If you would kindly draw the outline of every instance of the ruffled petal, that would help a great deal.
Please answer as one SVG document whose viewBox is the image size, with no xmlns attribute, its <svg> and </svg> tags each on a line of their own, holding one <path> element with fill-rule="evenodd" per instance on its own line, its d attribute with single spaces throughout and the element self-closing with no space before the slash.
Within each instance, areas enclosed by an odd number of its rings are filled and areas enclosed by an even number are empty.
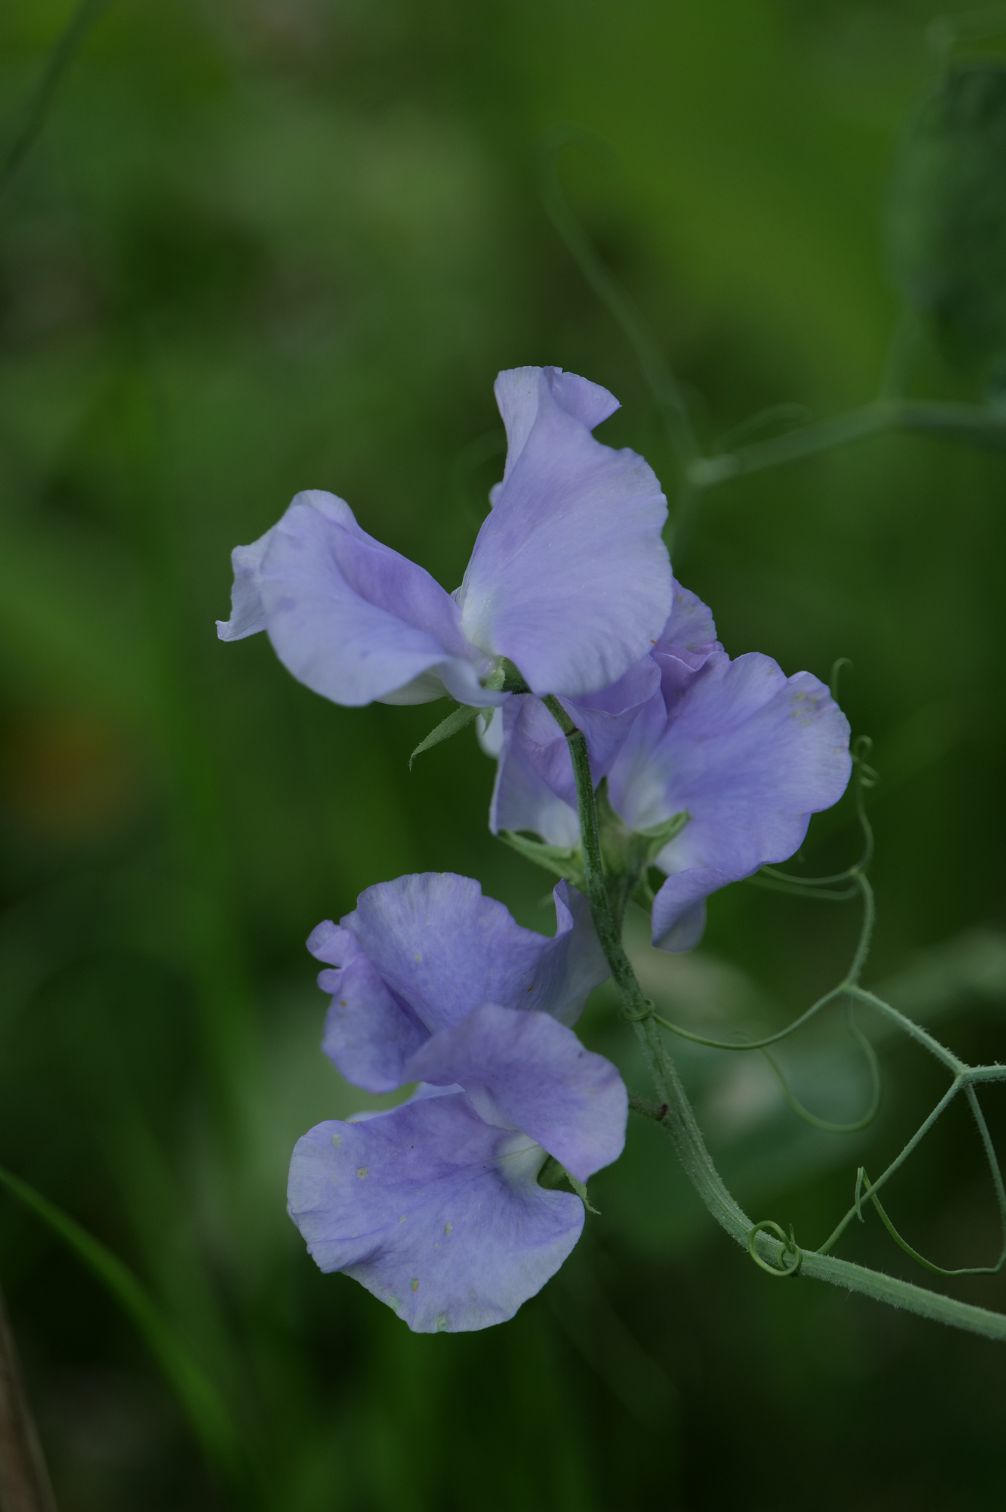
<svg viewBox="0 0 1006 1512">
<path fill-rule="evenodd" d="M 584 1220 L 583 1204 L 573 1194 L 542 1189 L 535 1180 L 545 1154 L 532 1140 L 485 1124 L 460 1093 L 416 1101 L 358 1123 L 325 1122 L 304 1135 L 294 1150 L 289 1179 L 289 1211 L 322 1271 L 345 1271 L 397 1312 L 415 1332 L 452 1332 L 479 1329 L 508 1320 L 559 1268 L 579 1238 Z"/>
<path fill-rule="evenodd" d="M 615 810 L 631 828 L 642 830 L 660 823 L 677 811 L 666 807 L 671 800 L 668 793 L 670 775 L 663 754 L 663 742 L 668 734 L 668 714 L 663 692 L 658 692 L 635 712 L 608 772 L 608 798 Z"/>
<path fill-rule="evenodd" d="M 571 1025 L 577 1020 L 591 991 L 609 978 L 610 971 L 596 934 L 587 898 L 578 889 L 561 880 L 553 889 L 553 903 L 556 913 L 556 931 L 554 936 L 545 938 L 545 948 L 541 950 L 531 992 L 525 988 L 523 1000 L 518 999 L 516 1006 L 532 1009 L 550 1015 L 562 1024 Z M 491 996 L 487 1001 L 509 1003 Z"/>
<path fill-rule="evenodd" d="M 371 538 L 358 525 L 347 503 L 330 494 L 311 490 L 297 495 L 280 521 L 260 541 L 235 553 L 234 614 L 220 633 L 229 639 L 265 627 L 280 659 L 297 680 L 337 703 L 355 706 L 375 701 L 420 702 L 442 696 L 446 690 L 461 701 L 485 707 L 500 702 L 502 695 L 481 689 L 479 678 L 490 669 L 490 660 L 465 642 L 456 603 L 425 570 Z"/>
<path fill-rule="evenodd" d="M 492 717 L 499 734 L 498 760 L 490 809 L 490 828 L 494 834 L 502 830 L 531 832 L 552 844 L 575 849 L 580 840 L 572 766 L 566 742 L 551 714 L 539 699 L 528 696 L 513 699 Z"/>
<path fill-rule="evenodd" d="M 684 811 L 691 816 L 686 826 L 657 858 L 657 865 L 669 875 L 654 908 L 654 940 L 671 948 L 684 936 L 692 943 L 698 915 L 684 928 L 683 917 L 716 888 L 754 873 L 760 866 L 788 859 L 802 844 L 811 815 L 834 804 L 846 789 L 851 769 L 848 722 L 821 681 L 806 672 L 787 678 L 772 659 L 753 653 L 732 661 L 717 651 L 688 685 L 662 734 L 642 719 L 617 760 L 611 781 L 611 799 L 626 821 L 639 829 Z"/>
<path fill-rule="evenodd" d="M 438 1085 L 464 1087 L 479 1114 L 488 1121 L 529 1135 L 581 1182 L 618 1158 L 624 1146 L 628 1095 L 618 1071 L 609 1061 L 586 1050 L 572 1031 L 547 1014 L 487 1004 L 475 1009 L 462 1023 L 433 1035 L 414 1055 L 408 1067 L 414 1079 Z"/>
<path fill-rule="evenodd" d="M 235 547 L 231 554 L 233 577 L 230 618 L 226 621 L 217 620 L 216 626 L 219 639 L 226 641 L 238 640 L 266 629 L 266 617 L 259 587 L 259 574 L 262 560 L 271 540 L 272 529 L 251 544 Z"/>
<path fill-rule="evenodd" d="M 615 401 L 606 392 L 558 369 L 542 368 L 501 375 L 496 388 L 514 451 L 491 511 L 481 529 L 458 597 L 465 636 L 485 652 L 513 660 L 534 692 L 576 697 L 602 689 L 622 676 L 656 641 L 671 609 L 671 581 L 668 555 L 660 537 L 668 506 L 650 466 L 630 450 L 615 451 L 594 440 L 590 429 Z"/>
<path fill-rule="evenodd" d="M 693 593 L 675 581 L 671 613 L 652 655 L 661 675 L 661 690 L 668 708 L 715 651 L 723 650 L 716 636 L 716 628 L 711 610 Z"/>
<path fill-rule="evenodd" d="M 426 1039 L 428 1031 L 406 1002 L 390 991 L 351 929 L 324 920 L 310 934 L 306 947 L 315 957 L 333 968 L 318 973 L 318 986 L 331 997 L 321 1046 L 346 1079 L 365 1090 L 376 1093 L 394 1090 L 409 1080 L 404 1070 L 409 1058 Z"/>
<path fill-rule="evenodd" d="M 608 774 L 613 759 L 625 737 L 635 713 L 653 697 L 660 687 L 660 669 L 653 655 L 648 655 L 636 663 L 617 681 L 595 693 L 576 699 L 562 699 L 563 705 L 585 736 L 595 784 Z"/>
<path fill-rule="evenodd" d="M 396 1002 L 406 1006 L 428 1033 L 458 1023 L 485 1002 L 539 1009 L 566 1022 L 574 1021 L 591 989 L 609 974 L 583 896 L 562 882 L 554 890 L 556 935 L 548 937 L 518 926 L 503 904 L 484 896 L 477 881 L 449 873 L 412 874 L 367 889 L 359 898 L 357 909 L 342 921 L 343 929 L 353 935 L 360 955 L 367 960 Z"/>
<path fill-rule="evenodd" d="M 319 973 L 318 984 L 331 998 L 321 1046 L 346 1079 L 367 1091 L 378 1093 L 393 1090 L 409 1080 L 405 1069 L 410 1057 L 428 1036 L 425 1028 L 404 1002 L 392 994 L 370 962 L 360 955 L 343 968 Z"/>
<path fill-rule="evenodd" d="M 539 414 L 542 372 L 547 374 L 555 402 L 592 431 L 619 408 L 619 401 L 604 388 L 577 375 L 554 368 L 543 369 L 531 366 L 502 371 L 495 380 L 494 393 L 507 436 L 507 452 L 504 470 L 504 483 L 521 455 Z M 498 496 L 501 483 L 491 491 L 492 503 Z"/>
<path fill-rule="evenodd" d="M 704 933 L 707 915 L 707 898 L 720 888 L 738 879 L 712 868 L 696 867 L 667 878 L 659 890 L 653 906 L 651 924 L 654 943 L 667 952 L 678 953 L 689 950 L 698 944 Z"/>
</svg>

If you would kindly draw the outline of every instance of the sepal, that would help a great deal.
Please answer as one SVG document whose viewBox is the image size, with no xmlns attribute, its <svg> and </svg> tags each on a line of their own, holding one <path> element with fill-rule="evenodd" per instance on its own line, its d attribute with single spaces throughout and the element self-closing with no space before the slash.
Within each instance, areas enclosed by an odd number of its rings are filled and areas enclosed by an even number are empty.
<svg viewBox="0 0 1006 1512">
<path fill-rule="evenodd" d="M 408 763 L 410 771 L 416 757 L 435 747 L 456 735 L 473 723 L 483 711 L 475 707 L 464 705 L 459 705 L 433 728 L 411 752 Z"/>
<path fill-rule="evenodd" d="M 589 1200 L 587 1184 L 574 1176 L 558 1161 L 549 1155 L 538 1174 L 538 1185 L 548 1190 L 560 1189 L 567 1184 L 582 1202 L 586 1211 L 595 1216 L 600 1216 L 600 1212 Z"/>
<path fill-rule="evenodd" d="M 614 880 L 621 882 L 630 894 L 667 846 L 689 823 L 691 815 L 683 810 L 656 824 L 638 829 L 631 828 L 614 809 L 608 797 L 606 781 L 602 781 L 596 794 L 601 847 L 607 874 Z"/>
<path fill-rule="evenodd" d="M 583 891 L 586 885 L 582 854 L 579 848 L 568 848 L 543 842 L 524 832 L 503 830 L 497 832 L 499 838 L 523 857 L 554 875 L 564 879 Z"/>
</svg>

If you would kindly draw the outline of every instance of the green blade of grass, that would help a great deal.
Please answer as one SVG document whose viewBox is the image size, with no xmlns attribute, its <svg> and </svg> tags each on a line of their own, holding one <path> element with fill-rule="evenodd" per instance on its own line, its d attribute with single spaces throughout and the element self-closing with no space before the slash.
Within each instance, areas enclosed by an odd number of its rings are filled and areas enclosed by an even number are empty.
<svg viewBox="0 0 1006 1512">
<path fill-rule="evenodd" d="M 162 1316 L 130 1269 L 110 1250 L 70 1216 L 21 1178 L 0 1166 L 0 1185 L 39 1219 L 77 1256 L 132 1319 L 189 1419 L 209 1461 L 232 1481 L 244 1473 L 237 1430 L 222 1396 L 176 1332 Z"/>
</svg>

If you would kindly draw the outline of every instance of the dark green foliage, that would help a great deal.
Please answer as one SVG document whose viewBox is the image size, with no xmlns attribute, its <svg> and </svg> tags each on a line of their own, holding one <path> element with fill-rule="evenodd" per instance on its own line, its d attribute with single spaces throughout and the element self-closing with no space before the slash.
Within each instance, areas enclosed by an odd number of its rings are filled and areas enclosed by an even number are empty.
<svg viewBox="0 0 1006 1512">
<path fill-rule="evenodd" d="M 991 394 L 999 394 L 1006 384 L 1006 63 L 986 61 L 951 66 L 935 94 L 926 102 L 903 147 L 893 188 L 891 216 L 892 245 L 897 278 L 910 301 L 934 328 L 944 352 L 957 366 L 977 372 Z"/>
<path fill-rule="evenodd" d="M 229 548 L 257 537 L 303 486 L 345 495 L 369 531 L 456 585 L 500 464 L 491 378 L 515 362 L 556 362 L 605 383 L 624 400 L 606 435 L 645 452 L 671 490 L 680 475 L 630 341 L 579 274 L 540 201 L 541 146 L 572 121 L 611 145 L 560 158 L 566 198 L 680 377 L 704 444 L 782 402 L 825 416 L 872 397 L 898 317 L 879 230 L 898 140 L 931 80 L 921 37 L 932 6 L 627 0 L 617 7 L 539 0 L 476 7 L 458 0 L 185 0 L 153 7 L 112 0 L 83 41 L 0 212 L 0 1160 L 119 1255 L 233 1413 L 262 1506 L 287 1512 L 757 1507 L 783 1501 L 830 1511 L 988 1512 L 1001 1498 L 1001 1356 L 990 1347 L 803 1283 L 767 1279 L 713 1228 L 652 1127 L 634 1126 L 626 1158 L 590 1184 L 600 1216 L 554 1284 L 508 1327 L 473 1337 L 416 1339 L 349 1279 L 318 1276 L 284 1213 L 286 1162 L 300 1132 L 361 1105 L 318 1051 L 325 1005 L 302 940 L 370 883 L 426 867 L 475 874 L 525 922 L 546 929 L 549 878 L 485 832 L 492 771 L 469 729 L 407 768 L 409 754 L 449 708 L 338 710 L 290 680 L 263 639 L 219 646 L 211 622 L 227 608 Z M 878 930 L 872 982 L 973 1062 L 1004 1056 L 1002 578 L 1004 459 L 923 435 L 888 435 L 708 492 L 683 539 L 677 572 L 713 606 L 729 651 L 757 649 L 822 676 L 848 654 L 841 694 L 856 729 L 875 736 Z M 0 1195 L 0 1275 L 64 1512 L 256 1511 L 253 1493 L 216 1484 L 180 1404 L 129 1318 L 30 1212 Z M 940 1094 L 926 1055 L 879 1038 L 886 1097 L 873 1130 L 843 1139 L 794 1120 L 766 1066 L 687 1050 L 682 1068 L 725 1173 L 751 1210 L 814 1245 L 853 1200 L 856 1168 L 879 1169 Z M 857 922 L 843 909 L 740 886 L 716 899 L 702 951 L 674 961 L 640 951 L 647 989 L 674 1019 L 718 1039 L 777 1030 L 841 976 Z M 995 1250 L 994 1208 L 973 1125 L 961 1105 L 884 1195 L 898 1232 L 949 1267 Z M 780 1055 L 795 1093 L 824 1118 L 855 1119 L 867 1094 L 860 1054 L 836 1018 Z M 0 9 L 0 121 L 10 138 L 70 8 L 65 0 L 11 0 Z M 1003 309 L 988 242 L 957 300 L 983 374 L 993 379 Z M 842 870 L 861 842 L 841 811 L 816 824 L 803 864 L 813 875 Z M 600 993 L 584 1034 L 646 1092 L 629 1040 Z M 912 1274 L 869 1206 L 843 1252 Z M 970 398 L 932 359 L 918 391 Z M 956 1282 L 961 1297 L 1002 1307 L 1002 1281 Z"/>
</svg>

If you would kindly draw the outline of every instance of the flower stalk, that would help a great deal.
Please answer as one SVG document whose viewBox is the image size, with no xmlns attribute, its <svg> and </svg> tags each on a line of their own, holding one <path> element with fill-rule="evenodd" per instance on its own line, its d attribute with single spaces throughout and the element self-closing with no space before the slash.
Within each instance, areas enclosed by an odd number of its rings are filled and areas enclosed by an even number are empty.
<svg viewBox="0 0 1006 1512">
<path fill-rule="evenodd" d="M 598 937 L 611 971 L 623 1015 L 632 1025 L 643 1050 L 660 1107 L 657 1121 L 669 1137 L 686 1176 L 717 1223 L 765 1269 L 777 1276 L 800 1275 L 810 1277 L 989 1339 L 1006 1342 L 1006 1316 L 959 1300 L 824 1252 L 803 1250 L 781 1237 L 778 1225 L 753 1222 L 730 1192 L 715 1165 L 673 1059 L 662 1038 L 654 1007 L 643 992 L 622 943 L 622 920 L 613 907 L 611 883 L 606 875 L 601 848 L 596 800 L 585 737 L 555 698 L 545 701 L 566 738 L 574 770 L 588 899 Z M 970 1078 L 970 1069 L 956 1069 L 953 1093 Z M 919 1038 L 930 1038 L 913 1023 L 912 1032 Z"/>
</svg>

